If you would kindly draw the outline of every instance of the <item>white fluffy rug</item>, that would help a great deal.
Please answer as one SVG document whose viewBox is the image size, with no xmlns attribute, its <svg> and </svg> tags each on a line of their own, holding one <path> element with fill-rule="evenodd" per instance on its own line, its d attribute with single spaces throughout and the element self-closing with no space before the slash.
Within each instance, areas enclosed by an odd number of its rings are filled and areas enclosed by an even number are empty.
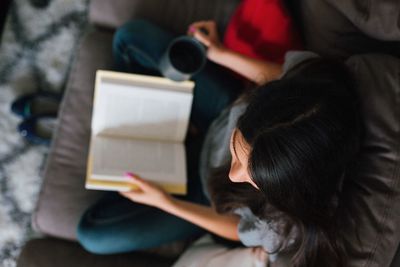
<svg viewBox="0 0 400 267">
<path fill-rule="evenodd" d="M 63 90 L 73 54 L 86 23 L 87 0 L 52 0 L 46 8 L 38 9 L 32 6 L 29 0 L 14 0 L 8 16 L 0 46 L 0 267 L 8 267 L 15 266 L 15 260 L 19 253 L 22 245 L 30 238 L 35 235 L 30 226 L 30 216 L 34 208 L 37 196 L 41 183 L 41 174 L 49 147 L 28 145 L 17 133 L 16 128 L 21 120 L 10 112 L 10 104 L 19 95 L 40 90 L 60 92 Z"/>
</svg>

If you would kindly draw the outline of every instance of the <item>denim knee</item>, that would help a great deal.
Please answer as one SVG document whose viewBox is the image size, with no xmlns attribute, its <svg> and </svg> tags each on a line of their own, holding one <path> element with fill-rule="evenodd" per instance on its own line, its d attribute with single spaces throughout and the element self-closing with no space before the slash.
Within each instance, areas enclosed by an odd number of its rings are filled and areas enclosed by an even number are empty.
<svg viewBox="0 0 400 267">
<path fill-rule="evenodd" d="M 104 240 L 99 240 L 102 239 L 98 233 L 97 233 L 95 229 L 91 227 L 85 222 L 81 220 L 81 221 L 78 226 L 76 232 L 78 241 L 84 249 L 92 253 L 97 254 L 109 254 L 109 246 L 108 246 L 104 244 Z"/>
<path fill-rule="evenodd" d="M 158 38 L 158 35 L 163 35 L 168 33 L 162 31 L 159 27 L 152 23 L 148 21 L 140 19 L 136 19 L 128 22 L 123 25 L 117 29 L 114 35 L 113 40 L 113 49 L 117 49 L 121 47 L 121 45 L 128 44 L 133 45 L 140 44 L 144 44 L 153 42 L 157 42 L 157 39 L 153 40 L 144 40 L 143 37 L 145 35 L 151 35 L 151 33 L 155 33 L 154 38 Z M 164 36 L 159 36 L 162 37 Z"/>
<path fill-rule="evenodd" d="M 113 41 L 113 47 L 112 47 L 116 70 L 121 71 L 136 72 L 134 73 L 153 75 L 158 75 L 158 62 L 170 42 L 173 38 L 173 35 L 148 21 L 144 20 L 132 20 L 116 30 Z M 148 70 L 155 72 L 147 73 Z"/>
<path fill-rule="evenodd" d="M 77 228 L 77 237 L 78 241 L 85 250 L 94 254 L 105 255 L 111 254 L 128 252 L 139 249 L 140 245 L 130 240 L 129 244 L 123 244 L 117 240 L 113 234 L 113 232 L 105 229 L 100 229 L 94 225 L 89 223 L 83 218 L 79 224 Z"/>
<path fill-rule="evenodd" d="M 117 29 L 113 37 L 113 42 L 112 46 L 113 52 L 114 55 L 119 52 L 120 52 L 124 45 L 128 44 L 126 43 L 134 44 L 136 36 L 140 36 L 140 32 L 147 28 L 148 27 L 150 23 L 144 20 L 138 20 L 140 19 L 136 20 L 133 20 L 128 22 Z"/>
</svg>

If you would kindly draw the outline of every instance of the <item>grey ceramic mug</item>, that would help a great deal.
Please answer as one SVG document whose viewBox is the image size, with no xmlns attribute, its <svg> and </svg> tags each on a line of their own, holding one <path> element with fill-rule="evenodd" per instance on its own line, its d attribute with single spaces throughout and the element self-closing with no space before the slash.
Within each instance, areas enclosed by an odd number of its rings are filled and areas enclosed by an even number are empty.
<svg viewBox="0 0 400 267">
<path fill-rule="evenodd" d="M 207 60 L 206 53 L 207 51 L 205 46 L 199 41 L 193 37 L 187 36 L 182 36 L 173 40 L 169 45 L 167 49 L 161 59 L 159 63 L 159 69 L 163 76 L 171 79 L 175 81 L 184 81 L 189 79 L 203 68 Z"/>
</svg>

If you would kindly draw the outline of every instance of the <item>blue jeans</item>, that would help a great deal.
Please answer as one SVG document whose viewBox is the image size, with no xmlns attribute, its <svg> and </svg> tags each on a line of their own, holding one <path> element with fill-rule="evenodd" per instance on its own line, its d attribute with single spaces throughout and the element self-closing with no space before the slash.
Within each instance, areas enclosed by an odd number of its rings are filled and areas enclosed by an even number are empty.
<svg viewBox="0 0 400 267">
<path fill-rule="evenodd" d="M 114 192 L 108 192 L 96 203 L 87 210 L 82 216 L 77 229 L 77 237 L 82 246 L 93 253 L 102 254 L 118 253 L 151 248 L 173 241 L 194 238 L 204 233 L 202 229 L 193 224 L 155 208 L 134 203 Z M 188 176 L 188 193 L 182 199 L 201 204 L 208 204 L 207 200 L 203 193 L 198 170 L 199 157 L 204 135 L 210 123 L 221 111 L 235 99 L 241 88 L 241 81 L 225 69 L 208 61 L 205 68 L 193 78 L 196 84 L 194 91 L 194 97 L 190 121 L 200 132 L 196 135 L 188 135 L 185 141 Z M 164 51 L 172 39 L 177 37 L 148 22 L 140 20 L 130 22 L 118 29 L 114 37 L 113 46 L 113 52 L 115 63 L 115 69 L 119 71 L 151 75 L 160 75 L 158 68 L 158 63 Z"/>
</svg>

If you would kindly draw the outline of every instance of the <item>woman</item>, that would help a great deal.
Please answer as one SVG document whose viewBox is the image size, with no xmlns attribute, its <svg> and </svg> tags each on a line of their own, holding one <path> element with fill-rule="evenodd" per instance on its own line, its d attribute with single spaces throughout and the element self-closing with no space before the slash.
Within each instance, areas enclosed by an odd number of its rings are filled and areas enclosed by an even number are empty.
<svg viewBox="0 0 400 267">
<path fill-rule="evenodd" d="M 254 95 L 237 103 L 231 108 L 224 111 L 212 125 L 205 140 L 200 165 L 201 177 L 209 181 L 212 207 L 172 197 L 156 186 L 137 176 L 130 174 L 132 183 L 136 184 L 141 190 L 121 194 L 129 200 L 150 206 L 156 210 L 177 216 L 226 239 L 240 241 L 249 246 L 262 246 L 271 254 L 286 249 L 297 250 L 294 260 L 295 266 L 343 266 L 345 258 L 341 234 L 336 226 L 346 210 L 343 204 L 346 198 L 340 192 L 344 174 L 358 148 L 359 136 L 357 109 L 350 79 L 344 67 L 337 63 L 321 59 L 313 53 L 302 52 L 288 54 L 284 65 L 272 64 L 245 60 L 243 70 L 254 70 L 252 77 L 260 77 L 259 84 L 270 82 L 254 91 Z M 204 24 L 195 26 L 194 36 L 209 47 L 209 55 L 225 56 L 223 47 L 212 33 L 215 26 Z M 147 232 L 135 231 L 141 234 L 133 237 L 136 244 L 143 242 L 149 243 L 146 237 L 153 238 L 164 234 L 160 229 L 170 224 L 169 232 L 183 233 L 184 229 L 175 230 L 182 225 L 165 222 L 155 216 L 146 229 L 152 227 L 154 235 L 150 237 Z M 89 249 L 94 240 L 101 244 L 102 238 L 93 238 L 91 242 L 87 242 L 89 227 L 81 224 L 81 229 L 86 227 L 84 234 L 78 231 L 79 240 Z M 226 58 L 222 62 L 239 62 L 240 56 L 229 54 L 235 58 Z M 133 211 L 138 219 L 141 212 L 146 212 L 142 206 L 137 206 Z M 200 36 L 199 27 L 208 27 L 209 36 Z M 115 210 L 123 209 L 123 206 L 114 206 Z M 101 214 L 101 205 L 96 211 Z M 132 249 L 132 240 L 127 239 L 129 243 Z M 93 252 L 103 252 L 95 248 Z"/>
</svg>

